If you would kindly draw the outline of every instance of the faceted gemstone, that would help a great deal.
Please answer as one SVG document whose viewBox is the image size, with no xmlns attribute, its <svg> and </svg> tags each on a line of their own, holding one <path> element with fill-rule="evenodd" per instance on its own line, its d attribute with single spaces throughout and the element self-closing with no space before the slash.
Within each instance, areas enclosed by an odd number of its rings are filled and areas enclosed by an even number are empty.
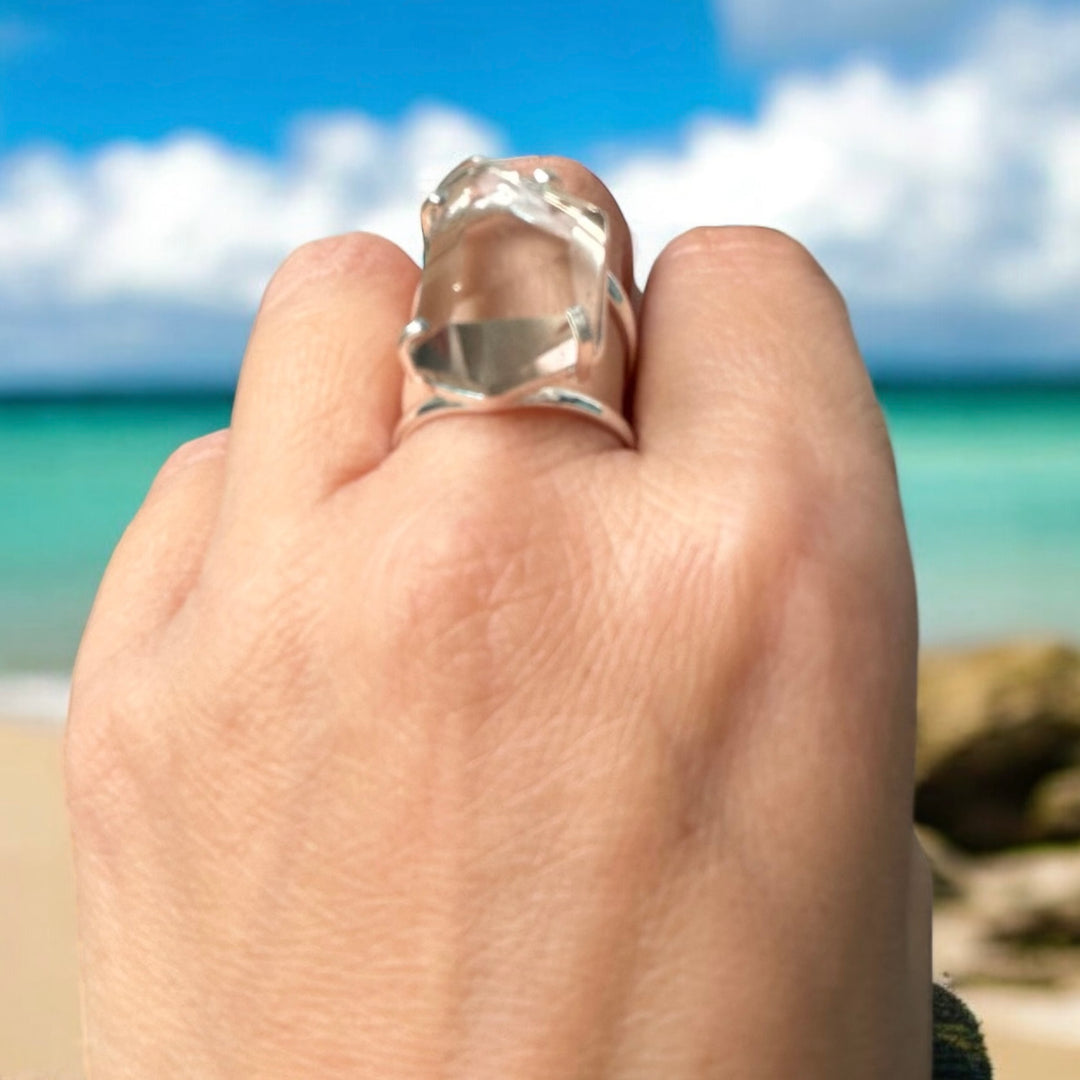
<svg viewBox="0 0 1080 1080">
<path fill-rule="evenodd" d="M 466 396 L 498 396 L 541 379 L 573 374 L 583 355 L 582 346 L 591 345 L 590 355 L 598 350 L 603 329 L 606 277 L 606 220 L 600 210 L 559 190 L 546 173 L 521 173 L 491 160 L 469 159 L 448 176 L 424 206 L 425 264 L 415 318 L 402 340 L 415 370 L 436 389 Z"/>
</svg>

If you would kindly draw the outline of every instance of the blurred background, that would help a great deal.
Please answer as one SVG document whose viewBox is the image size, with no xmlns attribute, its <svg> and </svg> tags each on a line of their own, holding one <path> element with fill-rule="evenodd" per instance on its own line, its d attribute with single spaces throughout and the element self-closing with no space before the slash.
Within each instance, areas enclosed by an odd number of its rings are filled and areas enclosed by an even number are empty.
<svg viewBox="0 0 1080 1080">
<path fill-rule="evenodd" d="M 634 228 L 639 283 L 666 241 L 695 224 L 771 224 L 806 242 L 844 291 L 894 439 L 918 580 L 924 653 L 920 692 L 919 821 L 939 875 L 938 962 L 985 1017 L 1002 1075 L 1080 1076 L 1080 568 L 1080 0 L 556 0 L 513 6 L 482 0 L 400 0 L 383 6 L 346 0 L 226 0 L 150 5 L 107 0 L 0 0 L 0 1070 L 78 1068 L 71 900 L 57 764 L 70 665 L 107 556 L 163 459 L 179 442 L 228 423 L 232 387 L 261 289 L 285 253 L 308 239 L 360 228 L 384 234 L 420 257 L 419 202 L 447 170 L 468 154 L 556 153 L 580 158 L 608 182 Z"/>
</svg>

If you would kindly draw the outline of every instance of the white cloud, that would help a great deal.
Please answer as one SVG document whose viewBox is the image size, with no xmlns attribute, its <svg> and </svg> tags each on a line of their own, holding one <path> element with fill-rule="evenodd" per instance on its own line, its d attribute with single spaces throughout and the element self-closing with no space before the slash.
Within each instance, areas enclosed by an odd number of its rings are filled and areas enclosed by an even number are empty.
<svg viewBox="0 0 1080 1080">
<path fill-rule="evenodd" d="M 771 60 L 793 56 L 799 58 L 841 52 L 853 46 L 892 50 L 909 46 L 918 40 L 924 50 L 929 42 L 952 33 L 969 18 L 996 5 L 996 0 L 713 0 L 728 49 L 747 58 Z"/>
<path fill-rule="evenodd" d="M 243 152 L 199 132 L 180 134 L 156 144 L 116 143 L 79 160 L 50 147 L 27 151 L 0 162 L 0 386 L 69 378 L 127 378 L 140 362 L 150 365 L 146 378 L 205 378 L 216 353 L 219 366 L 228 371 L 231 359 L 220 356 L 226 342 L 235 354 L 241 317 L 249 317 L 270 274 L 288 251 L 311 238 L 362 229 L 392 237 L 416 257 L 420 255 L 419 204 L 451 164 L 472 153 L 499 154 L 499 138 L 482 121 L 433 105 L 414 112 L 396 131 L 354 113 L 311 117 L 298 122 L 285 156 L 279 160 Z"/>
<path fill-rule="evenodd" d="M 22 153 L 0 167 L 0 290 L 8 300 L 91 302 L 128 297 L 232 308 L 255 301 L 271 270 L 287 250 L 312 237 L 356 229 L 390 230 L 403 240 L 406 216 L 411 233 L 417 231 L 419 199 L 450 162 L 471 152 L 497 152 L 497 140 L 483 124 L 454 112 L 431 107 L 413 114 L 397 133 L 352 114 L 312 118 L 298 126 L 286 157 L 280 161 L 238 151 L 201 133 L 180 134 L 158 144 L 121 143 L 110 145 L 81 162 L 49 148 Z"/>
<path fill-rule="evenodd" d="M 779 226 L 807 242 L 846 291 L 869 355 L 969 361 L 1080 357 L 1080 68 L 1080 12 L 1037 13 L 1018 9 L 996 16 L 948 69 L 919 79 L 902 78 L 880 64 L 854 61 L 828 74 L 783 77 L 772 85 L 754 122 L 740 123 L 704 114 L 687 127 L 679 150 L 659 154 L 629 147 L 600 164 L 637 233 L 640 277 L 667 239 L 696 224 L 742 222 Z M 54 378 L 102 379 L 147 365 L 151 379 L 232 372 L 258 295 L 277 262 L 294 246 L 313 237 L 357 228 L 379 232 L 419 255 L 418 203 L 449 167 L 471 152 L 499 153 L 501 139 L 481 120 L 431 105 L 392 129 L 355 114 L 310 117 L 300 123 L 280 160 L 239 151 L 196 132 L 155 144 L 113 144 L 80 159 L 44 148 L 0 160 L 0 385 Z"/>
<path fill-rule="evenodd" d="M 677 155 L 629 158 L 611 171 L 611 184 L 631 220 L 644 223 L 638 241 L 646 264 L 669 237 L 693 221 L 765 223 L 784 229 L 808 243 L 845 289 L 872 352 L 933 354 L 934 350 L 966 354 L 1080 353 L 1080 71 L 1080 12 L 1042 15 L 1017 9 L 1001 14 L 973 40 L 965 56 L 950 69 L 919 80 L 905 80 L 870 62 L 852 63 L 829 75 L 786 77 L 775 84 L 762 113 L 753 124 L 738 124 L 707 116 L 695 122 Z M 960 316 L 967 323 L 968 343 L 952 340 Z M 1001 337 L 1006 322 L 1014 341 Z"/>
</svg>

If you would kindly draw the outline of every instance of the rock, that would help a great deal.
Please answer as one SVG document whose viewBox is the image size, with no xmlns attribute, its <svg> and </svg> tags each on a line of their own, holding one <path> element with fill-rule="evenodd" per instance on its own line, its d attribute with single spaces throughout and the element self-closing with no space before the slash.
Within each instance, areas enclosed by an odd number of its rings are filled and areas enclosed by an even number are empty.
<svg viewBox="0 0 1080 1080">
<path fill-rule="evenodd" d="M 985 860 L 971 871 L 968 881 L 968 900 L 992 940 L 1028 947 L 1080 947 L 1080 845 L 1010 853 Z"/>
<path fill-rule="evenodd" d="M 935 970 L 965 983 L 989 981 L 1036 985 L 1056 985 L 1080 975 L 1080 845 L 1034 849 L 965 860 L 964 897 L 935 904 L 934 943 Z"/>
<path fill-rule="evenodd" d="M 986 935 L 983 927 L 964 904 L 946 904 L 934 911 L 933 946 L 933 967 L 935 978 L 960 988 L 987 982 L 1029 987 L 1056 987 L 1075 975 L 1076 961 L 1072 950 L 1042 950 L 1024 949 L 995 941 Z"/>
<path fill-rule="evenodd" d="M 1038 832 L 1050 839 L 1063 841 L 1080 840 L 1080 766 L 1068 770 L 1052 774 L 1038 784 L 1032 795 L 1032 819 Z"/>
<path fill-rule="evenodd" d="M 1060 838 L 1060 818 L 1049 821 L 1034 805 L 1035 790 L 1051 775 L 1080 765 L 1080 650 L 1061 644 L 1018 644 L 963 653 L 941 653 L 924 656 L 920 671 L 916 819 L 946 835 L 953 843 L 970 852 L 984 852 Z"/>
</svg>

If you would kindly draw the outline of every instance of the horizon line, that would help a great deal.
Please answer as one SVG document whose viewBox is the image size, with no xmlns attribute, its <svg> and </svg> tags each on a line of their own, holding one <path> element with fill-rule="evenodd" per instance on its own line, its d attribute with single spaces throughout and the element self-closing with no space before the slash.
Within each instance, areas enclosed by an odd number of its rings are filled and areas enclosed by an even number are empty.
<svg viewBox="0 0 1080 1080">
<path fill-rule="evenodd" d="M 870 370 L 871 380 L 876 391 L 932 390 L 941 391 L 986 391 L 1047 390 L 1080 391 L 1080 370 L 1055 370 L 1039 369 L 1025 374 L 1018 371 L 946 371 L 925 369 L 906 372 L 890 371 L 879 373 Z M 0 387 L 0 405 L 65 402 L 222 400 L 235 396 L 235 383 L 179 383 L 123 383 L 77 386 L 49 385 Z"/>
</svg>

